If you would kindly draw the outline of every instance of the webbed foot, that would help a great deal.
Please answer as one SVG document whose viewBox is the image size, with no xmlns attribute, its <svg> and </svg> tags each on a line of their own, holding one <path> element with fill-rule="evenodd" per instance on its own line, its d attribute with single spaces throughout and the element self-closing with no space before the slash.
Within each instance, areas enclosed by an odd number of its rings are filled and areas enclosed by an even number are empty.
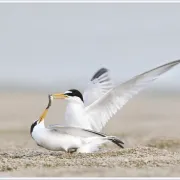
<svg viewBox="0 0 180 180">
<path fill-rule="evenodd" d="M 66 151 L 71 154 L 77 151 L 77 148 L 71 148 Z"/>
</svg>

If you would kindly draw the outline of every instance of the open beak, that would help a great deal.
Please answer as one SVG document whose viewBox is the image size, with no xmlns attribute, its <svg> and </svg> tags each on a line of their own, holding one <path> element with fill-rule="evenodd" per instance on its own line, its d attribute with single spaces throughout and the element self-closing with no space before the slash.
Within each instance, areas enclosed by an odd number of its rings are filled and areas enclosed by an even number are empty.
<svg viewBox="0 0 180 180">
<path fill-rule="evenodd" d="M 58 93 L 60 94 L 52 94 L 53 99 L 64 99 L 68 97 L 68 96 L 62 93 Z"/>
</svg>

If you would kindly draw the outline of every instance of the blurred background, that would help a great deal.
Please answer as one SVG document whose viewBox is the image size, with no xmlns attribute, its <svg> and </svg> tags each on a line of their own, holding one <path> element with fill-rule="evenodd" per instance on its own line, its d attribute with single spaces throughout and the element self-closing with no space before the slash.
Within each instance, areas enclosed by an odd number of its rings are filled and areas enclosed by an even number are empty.
<svg viewBox="0 0 180 180">
<path fill-rule="evenodd" d="M 48 102 L 47 94 L 55 92 L 61 92 L 71 88 L 78 89 L 82 91 L 87 85 L 92 76 L 99 68 L 104 67 L 110 69 L 112 77 L 117 84 L 127 80 L 132 77 L 163 64 L 175 60 L 180 59 L 180 4 L 140 3 L 75 3 L 46 3 L 42 4 L 38 3 L 0 3 L 0 10 L 0 126 L 0 134 L 1 150 L 7 151 L 11 148 L 15 151 L 19 151 L 18 148 L 24 149 L 27 148 L 35 150 L 39 150 L 39 148 L 30 136 L 30 127 L 33 122 L 38 119 Z M 180 65 L 163 75 L 146 89 L 131 100 L 109 121 L 103 131 L 108 134 L 119 136 L 125 143 L 125 147 L 148 146 L 179 151 L 180 147 L 180 140 L 179 121 L 180 113 L 179 109 L 180 105 Z M 46 124 L 60 123 L 63 118 L 66 105 L 66 101 L 56 100 L 53 104 L 45 121 Z M 36 168 L 34 174 L 40 173 L 53 176 L 53 170 L 46 171 L 42 169 Z M 26 175 L 27 172 L 23 174 L 17 161 L 18 175 Z M 69 175 L 69 167 L 65 174 Z M 91 169 L 87 167 L 87 173 Z"/>
<path fill-rule="evenodd" d="M 1 26 L 0 31 L 0 60 L 1 64 L 0 69 L 0 73 L 1 91 L 42 91 L 47 93 L 55 91 L 61 91 L 70 88 L 84 89 L 94 72 L 101 67 L 110 68 L 113 79 L 118 83 L 127 80 L 133 76 L 160 65 L 180 58 L 180 25 L 179 21 L 180 17 L 180 4 L 165 4 L 121 3 L 117 4 L 101 3 L 83 3 L 71 4 L 67 3 L 51 4 L 30 4 L 17 3 L 7 4 L 0 4 L 0 22 Z M 173 90 L 177 90 L 180 86 L 179 80 L 180 76 L 179 66 L 162 77 L 157 83 L 149 87 Z"/>
</svg>

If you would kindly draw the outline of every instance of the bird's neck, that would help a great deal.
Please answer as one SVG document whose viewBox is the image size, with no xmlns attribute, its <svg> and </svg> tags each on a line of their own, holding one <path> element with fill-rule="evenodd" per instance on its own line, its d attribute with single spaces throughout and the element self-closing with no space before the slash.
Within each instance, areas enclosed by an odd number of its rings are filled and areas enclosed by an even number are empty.
<svg viewBox="0 0 180 180">
<path fill-rule="evenodd" d="M 45 128 L 44 119 L 39 123 L 37 123 L 37 124 L 34 128 L 34 130 Z"/>
<path fill-rule="evenodd" d="M 37 125 L 38 127 L 39 128 L 45 128 L 44 119 Z"/>
<path fill-rule="evenodd" d="M 69 112 L 74 113 L 80 113 L 84 111 L 84 103 L 83 102 L 81 103 L 73 102 L 69 102 L 67 105 L 66 112 L 67 112 L 71 113 Z"/>
<path fill-rule="evenodd" d="M 83 101 L 82 103 L 78 103 L 70 102 L 67 104 L 65 115 L 65 122 L 69 123 L 67 124 L 73 126 L 73 122 L 81 121 L 82 117 L 83 119 L 84 113 L 84 105 Z"/>
<path fill-rule="evenodd" d="M 38 121 L 35 121 L 31 126 L 30 132 L 32 135 L 32 132 L 37 130 L 41 128 L 45 128 L 44 121 L 43 119 L 39 124 Z"/>
</svg>

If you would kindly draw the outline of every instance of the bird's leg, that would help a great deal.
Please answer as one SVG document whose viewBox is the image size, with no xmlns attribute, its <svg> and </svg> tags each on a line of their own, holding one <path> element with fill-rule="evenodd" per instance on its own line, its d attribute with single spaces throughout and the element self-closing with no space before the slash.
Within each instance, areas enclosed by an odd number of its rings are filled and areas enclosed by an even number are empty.
<svg viewBox="0 0 180 180">
<path fill-rule="evenodd" d="M 66 151 L 71 154 L 77 151 L 77 148 L 70 148 Z"/>
</svg>

